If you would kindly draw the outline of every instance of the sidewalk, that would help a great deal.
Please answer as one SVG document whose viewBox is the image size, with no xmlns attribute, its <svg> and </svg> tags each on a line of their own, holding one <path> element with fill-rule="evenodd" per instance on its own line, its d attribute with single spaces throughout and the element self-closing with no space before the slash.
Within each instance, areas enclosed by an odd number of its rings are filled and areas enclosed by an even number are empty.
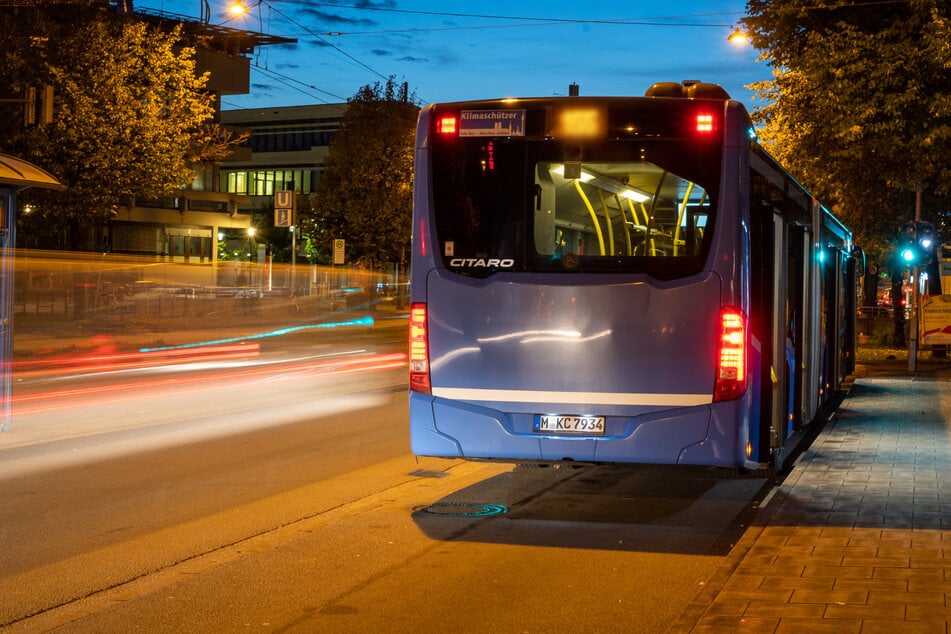
<svg viewBox="0 0 951 634">
<path fill-rule="evenodd" d="M 900 634 L 907 632 L 948 634 L 951 630 L 951 427 L 951 374 L 948 364 L 932 364 L 916 374 L 861 372 L 838 411 L 780 485 L 764 498 L 759 515 L 716 574 L 669 631 L 703 633 L 757 633 L 827 632 Z"/>
</svg>

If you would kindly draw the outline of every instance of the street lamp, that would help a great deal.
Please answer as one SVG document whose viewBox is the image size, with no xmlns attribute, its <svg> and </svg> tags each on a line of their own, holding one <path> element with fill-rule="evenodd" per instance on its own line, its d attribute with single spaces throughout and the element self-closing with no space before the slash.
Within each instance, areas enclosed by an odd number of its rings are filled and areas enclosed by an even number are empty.
<svg viewBox="0 0 951 634">
<path fill-rule="evenodd" d="M 741 47 L 746 45 L 751 41 L 747 33 L 736 27 L 727 39 L 733 46 Z"/>
<path fill-rule="evenodd" d="M 254 237 L 256 231 L 254 227 L 248 227 L 246 231 L 247 235 L 247 259 L 250 263 L 252 256 L 252 252 L 255 244 Z"/>
<path fill-rule="evenodd" d="M 229 15 L 233 17 L 238 17 L 243 15 L 247 13 L 250 9 L 240 0 L 236 0 L 231 4 L 229 5 L 227 10 Z"/>
</svg>

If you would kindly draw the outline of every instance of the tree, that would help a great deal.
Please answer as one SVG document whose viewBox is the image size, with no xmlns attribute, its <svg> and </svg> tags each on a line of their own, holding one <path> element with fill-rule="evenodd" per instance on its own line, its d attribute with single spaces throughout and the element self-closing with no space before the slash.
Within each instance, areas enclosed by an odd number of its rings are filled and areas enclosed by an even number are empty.
<svg viewBox="0 0 951 634">
<path fill-rule="evenodd" d="M 6 63 L 0 77 L 6 85 L 47 84 L 54 89 L 54 118 L 50 124 L 24 127 L 22 118 L 7 118 L 0 126 L 0 148 L 34 162 L 56 175 L 69 189 L 65 192 L 27 191 L 21 198 L 33 206 L 31 234 L 46 232 L 48 246 L 78 246 L 80 226 L 104 224 L 118 208 L 136 198 L 155 198 L 187 185 L 194 179 L 193 164 L 198 161 L 219 159 L 236 140 L 211 123 L 214 112 L 214 95 L 203 90 L 208 76 L 196 76 L 193 47 L 183 46 L 180 30 L 163 31 L 90 8 L 58 5 L 56 11 L 39 9 L 0 25 L 9 36 L 3 55 Z"/>
<path fill-rule="evenodd" d="M 348 257 L 372 268 L 379 268 L 388 263 L 402 261 L 408 253 L 411 235 L 412 193 L 414 137 L 418 108 L 405 83 L 398 85 L 391 76 L 383 86 L 379 83 L 362 87 L 348 102 L 348 109 L 330 146 L 328 159 L 314 198 L 315 212 L 328 244 L 331 238 L 344 238 L 347 242 Z"/>
<path fill-rule="evenodd" d="M 750 32 L 754 44 L 773 68 L 774 79 L 754 85 L 765 105 L 754 112 L 762 138 L 773 154 L 823 200 L 832 207 L 855 232 L 858 242 L 883 263 L 903 221 L 914 216 L 915 190 L 925 192 L 926 217 L 947 206 L 951 171 L 951 34 L 947 3 L 931 0 L 885 3 L 868 0 L 845 3 L 827 0 L 750 0 L 744 25 Z"/>
</svg>

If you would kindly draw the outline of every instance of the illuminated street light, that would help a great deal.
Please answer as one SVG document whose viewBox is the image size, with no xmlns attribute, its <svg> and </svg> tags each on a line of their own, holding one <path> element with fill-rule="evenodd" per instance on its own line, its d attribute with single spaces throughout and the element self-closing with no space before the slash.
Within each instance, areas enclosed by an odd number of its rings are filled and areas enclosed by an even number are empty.
<svg viewBox="0 0 951 634">
<path fill-rule="evenodd" d="M 247 6 L 240 0 L 236 0 L 231 4 L 230 4 L 227 10 L 229 15 L 236 17 L 246 14 L 249 10 Z"/>
<path fill-rule="evenodd" d="M 727 40 L 735 46 L 740 47 L 746 45 L 751 41 L 747 33 L 738 28 L 737 28 L 728 36 Z"/>
</svg>

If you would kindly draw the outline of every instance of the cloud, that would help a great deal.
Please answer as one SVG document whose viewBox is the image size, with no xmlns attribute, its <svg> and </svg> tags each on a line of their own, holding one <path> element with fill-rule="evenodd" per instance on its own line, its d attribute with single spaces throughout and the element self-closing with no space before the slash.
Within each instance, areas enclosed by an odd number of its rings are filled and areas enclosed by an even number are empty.
<svg viewBox="0 0 951 634">
<path fill-rule="evenodd" d="M 274 94 L 277 88 L 273 83 L 264 83 L 252 82 L 250 88 L 250 94 L 258 96 L 270 95 Z"/>
<path fill-rule="evenodd" d="M 397 4 L 395 0 L 331 0 L 330 4 L 334 4 L 361 9 L 391 9 L 396 8 Z"/>
<path fill-rule="evenodd" d="M 399 58 L 395 61 L 413 63 L 426 63 L 430 60 L 428 58 L 424 58 L 412 56 L 407 55 Z"/>
<path fill-rule="evenodd" d="M 302 19 L 306 18 L 318 22 L 319 26 L 314 29 L 325 29 L 330 26 L 337 26 L 360 27 L 365 28 L 378 26 L 378 24 L 375 20 L 364 18 L 354 18 L 334 13 L 329 13 L 324 11 L 311 8 L 305 8 L 297 11 L 297 16 Z"/>
<path fill-rule="evenodd" d="M 373 55 L 377 57 L 389 57 L 393 54 L 390 51 L 382 49 L 371 49 L 370 52 Z"/>
</svg>

